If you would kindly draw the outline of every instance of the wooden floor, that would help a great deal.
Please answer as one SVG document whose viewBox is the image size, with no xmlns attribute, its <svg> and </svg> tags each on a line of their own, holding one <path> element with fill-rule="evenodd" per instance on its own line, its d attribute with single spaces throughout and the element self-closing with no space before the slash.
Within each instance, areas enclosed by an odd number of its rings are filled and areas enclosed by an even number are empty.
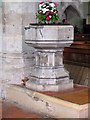
<svg viewBox="0 0 90 120">
<path fill-rule="evenodd" d="M 2 114 L 1 117 L 4 119 L 4 118 L 43 118 L 39 115 L 34 113 L 31 113 L 23 110 L 13 104 L 12 104 L 6 101 L 4 101 L 2 102 Z M 1 102 L 0 102 L 1 105 Z M 9 120 L 9 119 L 8 119 Z M 10 120 L 11 120 L 11 119 Z"/>
<path fill-rule="evenodd" d="M 2 116 L 2 103 L 0 99 L 0 120 L 1 120 Z"/>
<path fill-rule="evenodd" d="M 90 103 L 90 101 L 88 97 L 89 96 L 90 96 L 89 90 L 90 90 L 89 88 L 82 86 L 84 87 L 76 85 L 74 88 L 67 91 L 61 92 L 43 92 L 43 93 L 57 98 L 67 101 L 77 104 L 81 105 L 85 104 Z"/>
</svg>

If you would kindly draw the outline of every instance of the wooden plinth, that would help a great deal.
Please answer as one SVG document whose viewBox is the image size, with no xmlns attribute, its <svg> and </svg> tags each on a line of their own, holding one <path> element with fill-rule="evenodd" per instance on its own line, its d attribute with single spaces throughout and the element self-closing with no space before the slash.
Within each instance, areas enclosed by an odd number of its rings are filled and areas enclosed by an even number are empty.
<svg viewBox="0 0 90 120">
<path fill-rule="evenodd" d="M 84 87 L 85 86 L 80 86 L 76 85 L 74 88 L 67 91 L 59 92 L 44 92 L 42 93 L 56 98 L 57 98 L 70 102 L 81 105 L 85 104 L 90 103 L 90 102 L 89 98 L 90 94 L 89 92 L 90 88 Z"/>
<path fill-rule="evenodd" d="M 38 114 L 54 118 L 88 118 L 88 114 L 89 106 L 88 108 L 90 102 L 88 98 L 89 94 L 88 93 L 88 89 L 87 87 L 79 86 L 75 86 L 74 88 L 67 91 L 59 92 L 37 92 L 26 88 L 26 87 L 14 85 L 10 85 L 7 89 L 7 99 L 12 102 L 17 104 L 19 106 L 23 108 L 21 109 L 25 109 L 31 112 L 32 111 L 37 114 Z"/>
</svg>

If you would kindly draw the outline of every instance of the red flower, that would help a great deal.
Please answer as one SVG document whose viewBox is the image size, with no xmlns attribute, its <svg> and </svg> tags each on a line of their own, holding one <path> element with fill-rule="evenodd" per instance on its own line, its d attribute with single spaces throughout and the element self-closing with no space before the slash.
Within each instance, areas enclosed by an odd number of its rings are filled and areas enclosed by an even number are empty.
<svg viewBox="0 0 90 120">
<path fill-rule="evenodd" d="M 46 16 L 46 20 L 49 21 L 50 19 L 50 17 L 48 16 Z"/>
<path fill-rule="evenodd" d="M 54 13 L 55 12 L 51 12 L 49 13 L 53 15 Z"/>
<path fill-rule="evenodd" d="M 49 11 L 47 11 L 46 13 L 47 17 L 51 12 Z"/>
<path fill-rule="evenodd" d="M 38 4 L 43 4 L 45 2 L 41 2 Z"/>
</svg>

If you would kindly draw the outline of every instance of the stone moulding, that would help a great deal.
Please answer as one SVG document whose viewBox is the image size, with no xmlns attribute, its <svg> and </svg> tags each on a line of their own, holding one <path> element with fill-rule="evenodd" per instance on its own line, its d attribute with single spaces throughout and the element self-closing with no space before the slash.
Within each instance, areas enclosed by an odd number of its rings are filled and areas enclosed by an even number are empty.
<svg viewBox="0 0 90 120">
<path fill-rule="evenodd" d="M 68 71 L 65 70 L 63 63 L 63 53 L 64 47 L 69 47 L 73 41 L 74 35 L 73 26 L 69 25 L 42 25 L 32 24 L 30 27 L 29 25 L 30 29 L 25 30 L 25 43 L 31 47 L 34 47 L 35 49 L 35 59 L 36 63 L 34 67 L 33 67 L 30 75 L 30 79 L 31 80 L 27 81 L 26 86 L 29 88 L 40 91 L 57 91 L 66 90 L 72 88 L 73 88 L 73 81 L 69 79 L 69 75 Z M 27 31 L 29 33 L 27 34 Z"/>
</svg>

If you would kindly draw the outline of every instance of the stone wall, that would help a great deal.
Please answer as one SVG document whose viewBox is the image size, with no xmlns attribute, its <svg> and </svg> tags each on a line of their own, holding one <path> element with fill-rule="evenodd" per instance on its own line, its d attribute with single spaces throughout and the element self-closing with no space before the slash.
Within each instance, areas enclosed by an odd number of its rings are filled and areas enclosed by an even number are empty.
<svg viewBox="0 0 90 120">
<path fill-rule="evenodd" d="M 30 16 L 29 15 L 30 13 L 28 12 L 32 10 L 28 9 L 31 8 L 29 5 L 34 6 L 34 5 L 35 4 L 31 5 L 32 4 L 26 5 L 27 4 L 26 2 L 24 6 L 24 3 L 18 2 L 7 2 L 3 3 L 3 12 L 1 12 L 3 15 L 3 19 L 2 17 L 3 23 L 3 34 L 1 35 L 3 42 L 0 41 L 0 44 L 2 49 L 0 49 L 2 54 L 1 60 L 0 60 L 2 64 L 1 64 L 3 68 L 1 71 L 2 71 L 2 76 L 0 76 L 2 81 L 3 91 L 3 97 L 5 94 L 5 90 L 4 90 L 8 83 L 9 84 L 20 84 L 22 79 L 25 77 L 28 77 L 30 73 L 30 67 L 33 63 L 29 61 L 32 61 L 32 56 L 30 56 L 32 51 L 31 52 L 27 52 L 29 51 L 28 46 L 26 46 L 24 36 L 24 27 L 26 24 L 28 25 L 30 21 L 29 22 L 29 18 L 32 22 L 33 21 L 35 20 L 32 15 L 35 10 L 33 12 L 32 11 Z M 35 7 L 31 7 L 34 9 L 35 9 Z M 27 9 L 28 7 L 27 11 L 26 13 L 26 7 Z"/>
<path fill-rule="evenodd" d="M 2 89 L 1 88 L 2 86 L 1 87 L 2 74 L 2 3 L 0 1 L 0 98 L 1 96 Z"/>
<path fill-rule="evenodd" d="M 29 48 L 31 47 L 25 44 L 25 28 L 24 30 L 25 26 L 29 26 L 30 23 L 36 23 L 37 21 L 36 22 L 36 18 L 35 13 L 37 8 L 38 10 L 37 6 L 38 8 L 38 4 L 33 2 L 23 2 L 22 5 L 22 20 L 23 30 L 23 34 L 22 32 L 23 36 L 23 51 L 27 52 L 26 51 L 29 53 L 31 53 L 35 50 L 33 48 Z"/>
</svg>

